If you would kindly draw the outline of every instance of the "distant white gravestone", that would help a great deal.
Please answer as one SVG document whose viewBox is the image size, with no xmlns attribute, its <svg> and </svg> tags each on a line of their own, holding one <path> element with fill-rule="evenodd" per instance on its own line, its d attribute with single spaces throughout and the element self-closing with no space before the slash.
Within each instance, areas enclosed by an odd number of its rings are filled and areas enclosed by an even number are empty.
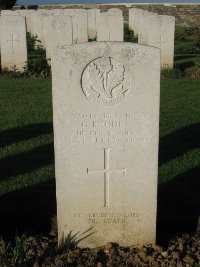
<svg viewBox="0 0 200 267">
<path fill-rule="evenodd" d="M 160 35 L 158 40 L 156 41 L 155 42 L 155 46 L 160 48 L 161 50 L 161 66 L 164 68 L 173 68 L 174 58 L 174 46 L 175 26 L 175 17 L 171 16 L 161 15 L 159 16 L 160 26 Z"/>
<path fill-rule="evenodd" d="M 74 44 L 79 43 L 83 43 L 88 42 L 88 15 L 86 10 L 82 9 L 64 9 L 63 11 L 65 15 L 70 16 L 72 17 L 73 37 L 73 42 Z"/>
<path fill-rule="evenodd" d="M 43 28 L 44 22 L 43 24 L 44 17 L 48 16 L 52 16 L 53 13 L 52 10 L 49 10 L 41 9 L 31 13 L 30 17 L 32 24 L 32 34 L 35 36 L 37 36 L 37 41 L 38 39 L 37 45 L 39 45 L 45 47 L 46 47 L 45 39 L 44 36 L 44 32 Z"/>
<path fill-rule="evenodd" d="M 124 39 L 124 30 L 123 17 L 119 15 L 113 15 L 108 12 L 106 12 L 98 14 L 97 19 L 97 41 L 123 41 Z"/>
<path fill-rule="evenodd" d="M 25 17 L 20 16 L 16 16 L 10 15 L 12 16 L 2 16 L 1 19 L 0 31 L 1 35 L 1 63 L 2 69 L 6 68 L 11 69 L 15 66 L 16 70 L 23 71 L 27 61 L 27 53 L 26 32 Z"/>
<path fill-rule="evenodd" d="M 133 29 L 135 34 L 136 32 L 138 36 L 138 44 L 153 46 L 159 48 L 161 51 L 161 68 L 173 68 L 174 54 L 174 46 L 175 24 L 175 17 L 163 15 L 159 15 L 156 13 L 150 12 L 143 10 L 134 9 L 130 9 L 129 13 L 129 17 L 130 29 Z"/>
<path fill-rule="evenodd" d="M 118 8 L 112 8 L 110 9 L 106 12 L 110 15 L 124 16 L 123 15 L 122 9 L 121 11 L 119 8 Z"/>
<path fill-rule="evenodd" d="M 88 19 L 88 38 L 91 39 L 95 39 L 97 35 L 97 17 L 100 13 L 100 9 L 89 9 L 88 11 L 87 9 Z"/>
<path fill-rule="evenodd" d="M 161 67 L 164 68 L 173 68 L 174 56 L 174 47 L 175 25 L 175 17 L 163 15 L 158 15 L 160 16 L 153 15 L 155 16 L 149 16 L 146 21 L 147 37 L 146 41 L 144 44 L 156 47 L 160 49 L 161 51 Z M 141 44 L 141 39 L 140 42 Z"/>
<path fill-rule="evenodd" d="M 103 245 L 108 242 L 115 242 L 125 246 L 155 243 L 156 231 L 157 177 L 158 155 L 159 111 L 160 77 L 160 49 L 130 43 L 108 42 L 92 42 L 83 44 L 71 45 L 64 48 L 58 48 L 52 58 L 53 98 L 54 135 L 56 178 L 58 229 L 60 243 L 65 240 L 77 243 L 81 247 L 94 247 Z"/>
<path fill-rule="evenodd" d="M 134 35 L 137 36 L 139 35 L 139 28 L 141 19 L 143 16 L 143 10 L 136 8 L 132 8 L 130 9 L 129 10 L 129 27 L 133 32 L 134 30 Z"/>
<path fill-rule="evenodd" d="M 22 16 L 26 18 L 26 28 L 27 32 L 33 33 L 32 26 L 33 22 L 32 24 L 32 14 L 33 14 L 37 11 L 33 10 L 29 10 L 23 9 L 21 10 L 17 10 L 13 11 L 9 10 L 2 10 L 1 12 L 1 16 L 8 16 L 12 15 L 17 16 Z"/>
<path fill-rule="evenodd" d="M 151 39 L 155 38 L 157 39 L 153 39 L 156 40 L 158 39 L 156 37 L 154 37 L 158 35 L 160 31 L 159 27 L 155 27 L 159 25 L 158 20 L 158 14 L 156 13 L 145 11 L 144 10 L 140 17 L 140 23 L 138 29 L 138 43 L 144 45 L 149 45 L 148 42 L 148 37 L 152 38 Z M 155 25 L 154 26 L 153 21 L 157 21 L 157 25 Z"/>
<path fill-rule="evenodd" d="M 43 27 L 44 35 L 46 46 L 46 56 L 49 60 L 51 58 L 53 51 L 55 48 L 67 45 L 72 43 L 73 36 L 72 35 L 72 17 L 61 14 L 59 16 L 57 15 L 44 17 L 43 22 Z"/>
</svg>

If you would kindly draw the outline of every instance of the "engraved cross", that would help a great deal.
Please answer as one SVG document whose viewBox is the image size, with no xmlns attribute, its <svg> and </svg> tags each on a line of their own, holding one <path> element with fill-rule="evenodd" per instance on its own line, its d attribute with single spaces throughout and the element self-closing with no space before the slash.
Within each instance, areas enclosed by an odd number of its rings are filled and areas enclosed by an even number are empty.
<svg viewBox="0 0 200 267">
<path fill-rule="evenodd" d="M 7 40 L 7 44 L 8 42 L 12 42 L 12 51 L 14 55 L 14 42 L 19 42 L 19 40 L 15 40 L 13 33 L 12 35 L 12 39 L 11 40 Z"/>
<path fill-rule="evenodd" d="M 126 175 L 126 168 L 118 169 L 111 169 L 110 166 L 110 152 L 111 148 L 104 148 L 104 169 L 91 169 L 87 168 L 87 172 L 88 174 L 95 173 L 103 173 L 104 175 L 104 207 L 108 207 L 109 205 L 109 187 L 110 173 L 114 173 L 114 172 L 118 173 L 122 173 L 122 174 Z"/>
</svg>

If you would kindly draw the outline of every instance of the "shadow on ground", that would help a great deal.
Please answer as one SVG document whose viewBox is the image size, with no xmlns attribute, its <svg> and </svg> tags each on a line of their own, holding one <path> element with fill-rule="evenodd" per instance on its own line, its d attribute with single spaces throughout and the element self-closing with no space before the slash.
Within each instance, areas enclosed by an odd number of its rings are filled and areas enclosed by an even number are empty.
<svg viewBox="0 0 200 267">
<path fill-rule="evenodd" d="M 4 236 L 7 238 L 11 238 L 17 234 L 30 233 L 44 233 L 48 234 L 51 228 L 51 222 L 52 218 L 56 213 L 55 177 L 50 177 L 47 182 L 11 192 L 0 197 L 0 235 Z M 54 163 L 54 158 L 53 143 L 50 143 L 31 150 L 6 157 L 0 160 L 0 180 L 6 180 L 21 174 L 28 173 L 37 169 Z M 38 124 L 26 125 L 23 127 L 5 130 L 0 133 L 0 147 L 3 148 L 8 145 L 38 137 L 42 135 L 53 133 L 52 123 L 42 123 Z"/>
<path fill-rule="evenodd" d="M 192 55 L 176 55 L 174 59 L 175 60 L 175 64 L 176 69 L 178 69 L 182 71 L 185 71 L 187 69 L 195 66 L 194 60 L 199 58 L 199 55 L 194 54 Z M 176 62 L 177 61 L 179 60 L 184 60 L 181 62 Z"/>
<path fill-rule="evenodd" d="M 200 191 L 199 193 L 200 185 L 200 166 L 199 166 L 190 170 L 185 173 L 179 175 L 168 182 L 164 184 L 159 185 L 158 190 L 158 198 L 157 229 L 158 234 L 157 237 L 158 243 L 162 243 L 162 235 L 163 233 L 167 234 L 171 235 L 185 233 L 191 233 L 196 231 L 198 222 L 198 217 L 200 214 Z"/>
<path fill-rule="evenodd" d="M 200 123 L 195 123 L 197 124 L 192 124 L 189 126 L 176 130 L 176 131 L 164 136 L 160 138 L 159 147 L 159 166 L 167 162 L 183 155 L 186 153 L 195 149 L 199 149 L 200 147 Z"/>
<path fill-rule="evenodd" d="M 178 175 L 169 181 L 159 184 L 158 189 L 157 229 L 158 233 L 158 242 L 161 242 L 162 237 L 162 233 L 174 234 L 189 233 L 196 231 L 198 221 L 198 217 L 200 214 L 200 191 L 199 193 L 200 185 L 200 165 L 198 166 Z M 165 136 L 160 139 L 159 150 L 159 166 L 177 158 L 189 152 L 200 148 L 200 123 L 197 123 L 177 130 L 168 135 Z"/>
<path fill-rule="evenodd" d="M 0 235 L 7 239 L 7 238 L 11 238 L 17 234 L 22 234 L 26 233 L 37 234 L 41 233 L 46 234 L 50 233 L 51 226 L 51 222 L 53 217 L 56 213 L 56 205 L 55 182 L 53 178 L 50 181 L 33 186 L 29 188 L 25 188 L 5 195 L 0 198 L 0 212 L 1 216 L 0 223 Z"/>
<path fill-rule="evenodd" d="M 24 152 L 14 155 L 6 157 L 5 158 L 0 160 L 0 180 L 5 180 L 15 176 L 27 173 L 48 165 L 53 164 L 54 160 L 54 150 L 53 143 L 51 143 L 39 147 L 29 151 Z"/>
<path fill-rule="evenodd" d="M 43 166 L 46 166 L 54 162 L 54 153 L 53 142 L 33 149 L 29 151 L 23 152 L 17 154 L 2 158 L 0 161 L 0 180 L 5 180 L 11 178 L 9 177 L 20 175 L 37 169 Z M 53 133 L 53 127 L 52 123 L 42 123 L 40 124 L 35 124 L 27 125 L 18 128 L 10 129 L 0 132 L 0 148 L 3 148 L 7 146 L 21 141 L 25 141 L 43 135 Z"/>
<path fill-rule="evenodd" d="M 9 238 L 17 234 L 27 233 L 36 234 L 41 233 L 48 234 L 51 228 L 51 219 L 56 213 L 56 207 L 55 184 L 54 177 L 47 182 L 10 193 L 0 197 L 0 234 L 4 237 Z M 165 184 L 159 185 L 158 192 L 158 242 L 162 244 L 162 233 L 176 234 L 186 232 L 192 232 L 196 230 L 198 216 L 200 213 L 199 205 L 200 201 L 199 187 L 200 189 L 200 166 L 178 175 Z M 193 124 L 189 126 L 178 130 L 161 138 L 160 143 L 160 151 L 159 166 L 186 153 L 200 147 L 200 124 Z M 53 162 L 53 145 L 51 144 L 46 146 L 42 146 L 26 153 L 16 155 L 15 158 L 12 157 L 1 160 L 4 164 L 4 176 L 7 178 L 13 175 L 17 175 L 44 166 Z M 4 144 L 9 144 L 16 141 L 34 137 L 46 133 L 52 132 L 52 125 L 44 124 L 44 130 L 42 125 L 25 126 L 25 133 L 22 134 L 23 128 L 13 130 L 19 133 L 14 140 L 15 135 L 10 132 L 8 140 L 6 142 L 6 135 L 1 133 L 0 136 L 4 136 Z M 23 163 L 26 167 L 18 167 Z M 12 164 L 13 170 L 8 169 Z"/>
<path fill-rule="evenodd" d="M 26 125 L 22 127 L 14 128 L 5 130 L 1 132 L 0 133 L 0 138 L 1 142 L 0 143 L 0 147 L 4 147 L 11 144 L 16 143 L 20 141 L 28 140 L 44 134 L 52 133 L 53 131 L 53 124 L 51 123 L 38 123 L 40 124 L 36 124 Z"/>
</svg>

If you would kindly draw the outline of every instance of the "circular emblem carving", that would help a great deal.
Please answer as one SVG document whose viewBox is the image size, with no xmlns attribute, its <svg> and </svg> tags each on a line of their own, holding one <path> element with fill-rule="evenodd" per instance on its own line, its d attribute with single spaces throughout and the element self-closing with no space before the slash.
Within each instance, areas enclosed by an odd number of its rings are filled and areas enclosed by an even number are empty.
<svg viewBox="0 0 200 267">
<path fill-rule="evenodd" d="M 88 100 L 97 104 L 105 106 L 112 106 L 117 104 L 121 102 L 126 96 L 129 90 L 130 86 L 130 78 L 129 74 L 123 64 L 116 59 L 111 57 L 102 57 L 94 60 L 89 63 L 84 70 L 82 76 L 82 88 L 84 93 Z"/>
</svg>

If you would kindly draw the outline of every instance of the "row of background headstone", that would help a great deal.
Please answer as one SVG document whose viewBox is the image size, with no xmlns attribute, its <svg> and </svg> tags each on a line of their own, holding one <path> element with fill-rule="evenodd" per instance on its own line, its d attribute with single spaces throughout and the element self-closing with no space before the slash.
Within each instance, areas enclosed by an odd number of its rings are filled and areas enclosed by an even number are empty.
<svg viewBox="0 0 200 267">
<path fill-rule="evenodd" d="M 37 37 L 43 47 L 46 48 L 46 52 L 47 58 L 51 58 L 52 52 L 55 47 L 57 47 L 75 43 L 83 43 L 88 42 L 88 39 L 94 40 L 97 36 L 97 41 L 123 41 L 123 20 L 122 11 L 119 9 L 111 9 L 107 12 L 101 13 L 99 9 L 84 10 L 82 9 L 56 9 L 48 10 L 42 9 L 37 11 L 33 10 L 20 10 L 14 11 L 6 10 L 2 10 L 1 15 L 1 30 L 0 28 L 1 36 L 1 51 L 2 57 L 1 59 L 2 69 L 11 67 L 15 65 L 18 70 L 22 70 L 26 63 L 27 59 L 26 36 L 26 31 Z"/>
<path fill-rule="evenodd" d="M 167 68 L 173 68 L 174 52 L 174 46 L 175 24 L 175 17 L 163 15 L 159 15 L 156 13 L 145 10 L 135 8 L 131 8 L 129 11 L 129 28 L 135 33 L 133 34 L 138 36 L 138 44 L 153 46 L 161 49 L 161 66 Z"/>
<path fill-rule="evenodd" d="M 40 40 L 43 47 L 46 48 L 46 54 L 47 58 L 51 58 L 54 48 L 75 43 L 83 43 L 88 42 L 88 39 L 93 40 L 97 37 L 97 41 L 124 41 L 123 22 L 122 10 L 116 8 L 112 8 L 106 12 L 100 13 L 100 9 L 92 9 L 88 10 L 80 9 L 53 9 L 51 10 L 41 9 L 37 11 L 33 10 L 21 10 L 13 11 L 3 10 L 1 13 L 1 43 L 1 59 L 2 69 L 11 67 L 15 65 L 18 70 L 22 70 L 27 61 L 26 32 L 27 31 Z M 147 11 L 134 8 L 129 10 L 129 28 L 134 31 L 134 35 L 137 35 L 139 44 L 154 46 L 161 49 L 161 66 L 173 68 L 174 44 L 175 17 L 160 15 Z"/>
</svg>

